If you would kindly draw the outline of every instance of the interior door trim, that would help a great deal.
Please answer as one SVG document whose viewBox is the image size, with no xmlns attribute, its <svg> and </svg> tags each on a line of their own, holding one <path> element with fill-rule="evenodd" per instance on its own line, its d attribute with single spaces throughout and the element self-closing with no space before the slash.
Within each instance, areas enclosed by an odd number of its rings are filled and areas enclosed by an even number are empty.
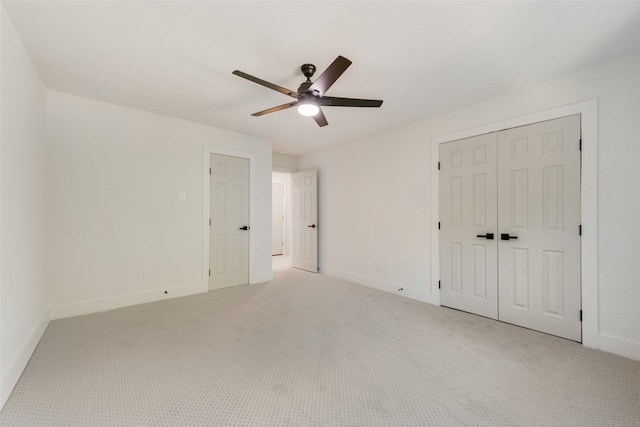
<svg viewBox="0 0 640 427">
<path fill-rule="evenodd" d="M 202 227 L 202 285 L 206 284 L 207 292 L 209 289 L 209 255 L 210 251 L 209 232 L 210 204 L 210 177 L 209 173 L 210 163 L 210 155 L 215 154 L 248 159 L 249 161 L 249 226 L 256 223 L 255 218 L 255 197 L 256 193 L 255 188 L 255 157 L 253 153 L 207 145 L 203 145 L 203 204 Z M 256 245 L 255 238 L 255 233 L 249 233 L 249 284 L 256 283 L 255 262 L 255 249 Z"/>
<path fill-rule="evenodd" d="M 581 251 L 581 292 L 583 316 L 582 321 L 582 344 L 586 347 L 599 349 L 598 302 L 598 293 L 597 218 L 597 98 L 587 101 L 529 114 L 520 117 L 512 118 L 437 137 L 431 139 L 431 173 L 432 226 L 431 269 L 432 273 L 431 286 L 432 303 L 440 306 L 440 292 L 437 285 L 440 277 L 439 256 L 439 234 L 438 230 L 439 210 L 439 181 L 438 168 L 440 144 L 466 138 L 507 129 L 578 114 L 581 115 L 582 160 L 581 179 L 581 222 L 582 226 Z"/>
</svg>

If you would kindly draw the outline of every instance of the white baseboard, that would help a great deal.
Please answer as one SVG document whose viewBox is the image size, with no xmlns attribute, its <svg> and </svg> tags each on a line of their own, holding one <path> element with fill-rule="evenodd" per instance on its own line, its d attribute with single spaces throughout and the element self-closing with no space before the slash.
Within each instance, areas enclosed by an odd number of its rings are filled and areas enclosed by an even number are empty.
<svg viewBox="0 0 640 427">
<path fill-rule="evenodd" d="M 400 284 L 329 267 L 322 266 L 321 271 L 326 275 L 349 281 L 380 290 L 388 292 L 435 305 L 440 305 L 439 296 L 437 293 L 431 293 L 427 292 Z M 619 337 L 605 334 L 598 334 L 598 347 L 592 347 L 603 351 L 636 360 L 640 360 L 640 342 L 634 341 Z M 399 291 L 400 287 L 404 290 Z"/>
<path fill-rule="evenodd" d="M 401 284 L 372 277 L 362 275 L 334 268 L 322 266 L 320 271 L 327 275 L 349 281 L 366 286 L 398 295 L 435 305 L 440 305 L 439 300 L 432 294 L 428 292 Z"/>
<path fill-rule="evenodd" d="M 201 293 L 208 291 L 207 284 L 194 283 L 193 284 L 179 285 L 171 287 L 167 287 L 146 291 L 103 298 L 88 300 L 56 305 L 51 305 L 51 319 L 56 319 L 99 312 L 118 308 L 151 302 Z"/>
<path fill-rule="evenodd" d="M 50 311 L 47 307 L 32 329 L 22 347 L 16 357 L 11 363 L 9 367 L 0 380 L 1 387 L 0 392 L 0 410 L 3 407 L 18 381 L 50 322 Z"/>
<path fill-rule="evenodd" d="M 261 283 L 268 282 L 273 280 L 273 271 L 269 271 L 260 273 L 255 273 L 253 277 L 251 279 L 251 284 Z"/>
<path fill-rule="evenodd" d="M 603 351 L 611 353 L 636 360 L 640 360 L 640 342 L 630 340 L 623 338 L 605 334 L 599 334 L 599 349 Z"/>
</svg>

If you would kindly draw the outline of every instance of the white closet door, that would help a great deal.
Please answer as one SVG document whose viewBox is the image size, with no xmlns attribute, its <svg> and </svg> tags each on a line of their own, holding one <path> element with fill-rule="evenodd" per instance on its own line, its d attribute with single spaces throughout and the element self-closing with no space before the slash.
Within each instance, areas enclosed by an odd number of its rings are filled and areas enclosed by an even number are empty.
<svg viewBox="0 0 640 427">
<path fill-rule="evenodd" d="M 580 249 L 579 227 L 580 223 L 580 116 L 572 116 L 498 132 L 498 220 L 500 237 L 498 241 L 499 261 L 499 320 L 581 342 Z"/>
<path fill-rule="evenodd" d="M 215 154 L 211 154 L 210 159 L 211 170 L 210 183 L 211 201 L 210 209 L 211 215 L 210 238 L 210 272 L 209 289 L 213 289 L 249 283 L 249 160 L 247 159 Z"/>
<path fill-rule="evenodd" d="M 441 304 L 453 308 L 496 319 L 498 315 L 497 274 L 497 200 L 496 154 L 497 136 L 493 133 L 447 143 L 440 146 L 440 212 Z"/>
</svg>

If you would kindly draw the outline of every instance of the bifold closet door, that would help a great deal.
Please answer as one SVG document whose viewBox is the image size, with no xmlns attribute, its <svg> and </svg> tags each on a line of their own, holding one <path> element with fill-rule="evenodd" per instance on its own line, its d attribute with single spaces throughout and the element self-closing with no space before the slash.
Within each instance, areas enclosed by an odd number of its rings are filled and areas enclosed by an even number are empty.
<svg viewBox="0 0 640 427">
<path fill-rule="evenodd" d="M 498 132 L 498 217 L 499 233 L 498 250 L 499 320 L 581 342 L 580 233 L 580 116 L 571 116 Z"/>
<path fill-rule="evenodd" d="M 441 305 L 496 319 L 498 318 L 497 272 L 497 241 L 495 237 L 497 232 L 497 152 L 497 135 L 493 133 L 441 144 L 440 149 L 440 213 Z"/>
</svg>

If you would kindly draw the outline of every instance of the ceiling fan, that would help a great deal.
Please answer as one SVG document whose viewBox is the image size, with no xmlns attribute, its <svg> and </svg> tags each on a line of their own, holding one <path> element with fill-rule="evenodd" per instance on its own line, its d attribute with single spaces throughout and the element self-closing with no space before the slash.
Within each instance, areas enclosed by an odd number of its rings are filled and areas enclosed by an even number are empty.
<svg viewBox="0 0 640 427">
<path fill-rule="evenodd" d="M 291 102 L 252 114 L 252 116 L 260 116 L 290 108 L 297 107 L 299 113 L 306 116 L 311 116 L 320 127 L 329 125 L 321 107 L 337 106 L 346 107 L 380 107 L 383 101 L 378 100 L 347 98 L 324 96 L 326 92 L 353 62 L 339 55 L 336 60 L 313 82 L 310 80 L 317 68 L 312 64 L 303 64 L 300 69 L 307 80 L 300 85 L 297 91 L 293 91 L 250 75 L 238 70 L 233 71 L 233 74 L 289 96 L 296 99 Z"/>
</svg>

